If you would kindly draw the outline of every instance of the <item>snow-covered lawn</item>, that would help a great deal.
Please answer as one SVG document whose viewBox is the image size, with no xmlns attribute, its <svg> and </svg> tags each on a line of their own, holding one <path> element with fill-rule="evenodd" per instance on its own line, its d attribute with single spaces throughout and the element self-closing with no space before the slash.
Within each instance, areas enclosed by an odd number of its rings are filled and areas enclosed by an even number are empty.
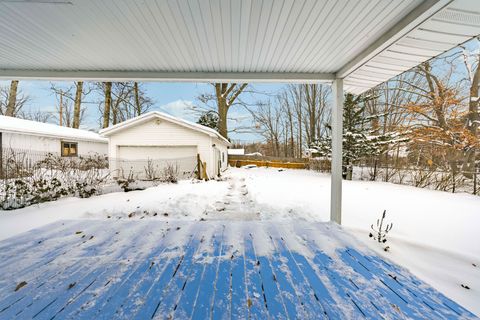
<svg viewBox="0 0 480 320">
<path fill-rule="evenodd" d="M 344 183 L 343 206 L 343 227 L 377 252 L 407 269 L 468 309 L 480 315 L 480 201 L 480 197 L 463 194 L 453 194 L 385 183 L 373 182 L 350 181 Z M 125 193 L 113 193 L 86 199 L 69 198 L 13 211 L 0 211 L 0 240 L 61 219 L 106 219 L 117 220 L 146 219 L 225 220 L 286 220 L 329 221 L 330 179 L 328 175 L 302 170 L 284 170 L 261 168 L 246 169 L 229 169 L 223 181 L 198 182 L 184 181 L 177 184 L 167 184 L 145 190 Z M 387 210 L 387 221 L 395 224 L 389 236 L 390 252 L 383 252 L 382 247 L 368 237 L 370 225 L 380 216 L 383 210 Z M 471 289 L 462 288 L 462 284 Z"/>
</svg>

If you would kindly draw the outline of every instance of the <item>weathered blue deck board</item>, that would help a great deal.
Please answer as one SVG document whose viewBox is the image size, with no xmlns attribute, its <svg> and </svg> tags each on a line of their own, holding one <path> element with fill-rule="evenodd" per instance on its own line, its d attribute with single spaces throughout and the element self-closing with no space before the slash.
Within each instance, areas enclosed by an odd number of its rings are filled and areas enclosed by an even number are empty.
<svg viewBox="0 0 480 320">
<path fill-rule="evenodd" d="M 357 246 L 337 247 L 324 251 L 320 242 L 311 232 L 319 232 L 330 237 L 336 236 L 321 224 L 314 225 L 296 222 L 294 227 L 278 222 L 213 221 L 209 222 L 161 221 L 105 221 L 81 220 L 58 223 L 0 242 L 2 262 L 0 269 L 0 319 L 147 319 L 151 318 L 200 319 L 295 319 L 343 318 L 356 319 L 400 318 L 419 319 L 475 319 L 474 315 L 402 269 Z M 23 280 L 28 283 L 15 291 L 16 286 Z M 18 264 L 18 271 L 12 264 Z"/>
<path fill-rule="evenodd" d="M 45 230 L 45 234 L 35 234 L 33 230 L 21 235 L 4 241 L 13 242 L 15 246 L 10 245 L 1 250 L 1 255 L 10 257 L 17 256 L 10 262 L 17 262 L 22 260 L 26 256 L 38 259 L 43 257 L 42 261 L 47 261 L 46 256 L 57 257 L 59 252 L 65 252 L 66 248 L 70 249 L 81 245 L 89 238 L 90 234 L 83 232 L 83 230 L 79 230 L 79 226 L 68 221 L 63 222 L 58 222 L 53 224 L 52 229 Z M 89 232 L 95 232 L 101 229 L 102 225 L 94 224 L 89 228 Z M 4 259 L 2 259 L 0 265 L 2 269 L 7 265 Z M 23 256 L 15 255 L 19 252 L 25 253 Z M 22 270 L 17 268 L 15 271 L 19 272 Z M 42 250 L 47 247 L 49 250 Z"/>
<path fill-rule="evenodd" d="M 368 291 L 362 292 L 362 295 L 358 295 L 360 287 L 351 279 L 350 279 L 348 274 L 339 274 L 341 273 L 336 271 L 338 266 L 333 265 L 333 262 L 331 258 L 321 252 L 315 251 L 315 256 L 313 260 L 320 273 L 325 275 L 335 287 L 337 293 L 342 297 L 344 301 L 349 301 L 361 312 L 361 317 L 357 312 L 355 313 L 358 318 L 364 318 L 362 317 L 373 318 L 378 317 L 380 314 L 384 316 L 392 314 L 393 310 L 389 310 L 388 312 L 383 312 L 375 305 L 374 301 L 378 301 L 371 296 Z M 386 307 L 391 309 L 389 304 L 387 302 Z M 376 298 L 382 298 L 381 297 L 374 297 Z"/>
<path fill-rule="evenodd" d="M 277 284 L 276 277 L 273 273 L 271 268 L 269 258 L 265 256 L 260 256 L 256 254 L 257 250 L 255 247 L 255 235 L 251 236 L 253 243 L 253 251 L 257 261 L 257 265 L 259 266 L 259 272 L 262 283 L 262 288 L 265 299 L 265 303 L 268 310 L 269 315 L 274 319 L 281 319 L 286 318 L 286 311 L 282 296 L 280 292 Z M 269 241 L 269 239 L 261 239 L 264 241 Z"/>
<path fill-rule="evenodd" d="M 244 235 L 244 242 L 245 262 L 246 272 L 247 300 L 248 314 L 250 319 L 268 319 L 268 312 L 264 295 L 262 282 L 259 271 L 259 267 L 257 264 L 257 260 L 255 255 L 251 235 Z"/>
<path fill-rule="evenodd" d="M 101 246 L 97 246 L 95 250 L 90 251 L 93 256 L 85 257 L 83 251 L 76 260 L 80 261 L 83 259 L 87 259 L 81 268 L 75 272 L 70 274 L 64 274 L 68 277 L 68 283 L 60 282 L 61 286 L 43 286 L 41 291 L 42 295 L 33 298 L 33 305 L 28 305 L 22 310 L 21 315 L 24 318 L 32 317 L 41 319 L 44 318 L 50 319 L 56 315 L 69 301 L 73 301 L 81 294 L 95 283 L 102 283 L 106 276 L 119 269 L 116 261 L 120 261 L 127 258 L 135 252 L 131 250 L 127 246 L 121 247 L 117 251 L 111 251 L 113 263 L 111 261 L 105 262 L 103 268 L 95 268 L 95 263 L 99 260 L 96 255 L 101 247 L 105 246 L 103 252 L 106 257 L 109 253 L 108 246 L 109 242 L 102 242 Z M 131 239 L 132 243 L 136 243 L 136 239 L 142 239 L 146 236 L 140 232 Z M 51 283 L 59 283 L 57 280 Z M 68 290 L 68 294 L 64 293 Z"/>
<path fill-rule="evenodd" d="M 188 282 L 193 280 L 193 277 L 200 276 L 200 271 L 199 269 L 200 265 L 194 263 L 194 256 L 198 251 L 198 246 L 201 242 L 202 236 L 201 238 L 202 230 L 197 225 L 192 235 L 193 235 L 191 240 L 185 251 L 182 262 L 163 291 L 156 309 L 151 318 L 173 318 L 173 314 L 178 307 L 178 303 L 185 288 Z"/>
<path fill-rule="evenodd" d="M 397 266 L 389 263 L 375 256 L 365 256 L 366 259 L 376 266 L 382 269 L 387 276 L 395 277 L 395 281 L 406 286 L 406 289 L 413 295 L 421 299 L 426 303 L 436 308 L 442 308 L 447 307 L 460 316 L 464 314 L 468 314 L 467 310 L 446 297 L 444 296 L 439 296 L 434 289 L 415 278 L 410 274 L 405 272 Z M 349 248 L 349 252 L 354 255 L 360 255 L 357 251 Z"/>
<path fill-rule="evenodd" d="M 219 241 L 213 241 L 213 259 L 206 264 L 200 283 L 199 295 L 197 296 L 194 310 L 192 310 L 192 319 L 206 319 L 211 317 L 212 308 L 215 294 L 215 282 L 217 278 L 219 262 L 223 248 L 224 227 L 220 226 L 219 230 L 216 237 Z"/>
<path fill-rule="evenodd" d="M 278 282 L 278 286 L 283 299 L 286 311 L 289 318 L 306 318 L 307 315 L 302 302 L 299 298 L 296 290 L 290 276 L 290 271 L 285 263 L 284 255 L 282 253 L 278 248 L 274 240 L 278 236 L 274 230 L 269 230 L 270 232 L 271 243 L 275 249 L 270 260 L 272 270 L 275 276 L 275 280 Z"/>
<path fill-rule="evenodd" d="M 118 314 L 123 312 L 122 307 L 132 305 L 131 301 L 135 301 L 137 291 L 144 283 L 148 285 L 152 284 L 152 277 L 162 273 L 164 264 L 169 260 L 161 257 L 164 253 L 168 253 L 169 249 L 166 243 L 175 233 L 176 226 L 170 226 L 167 228 L 156 231 L 159 236 L 154 240 L 156 243 L 156 248 L 152 249 L 150 253 L 143 258 L 143 261 L 130 269 L 121 279 L 121 280 L 110 285 L 108 291 L 103 295 L 109 297 L 105 300 L 103 300 L 101 305 L 98 305 L 98 302 L 94 302 L 97 306 L 92 307 L 92 311 L 95 310 L 95 318 L 111 319 Z"/>
<path fill-rule="evenodd" d="M 2 268 L 9 263 L 2 258 L 7 257 L 11 257 L 20 251 L 21 252 L 33 252 L 30 250 L 39 248 L 39 245 L 43 245 L 47 242 L 52 250 L 55 248 L 51 245 L 56 242 L 60 246 L 65 243 L 64 235 L 66 234 L 73 235 L 76 231 L 77 226 L 60 221 L 50 224 L 48 230 L 44 230 L 40 235 L 35 230 L 31 230 L 22 234 L 3 240 L 0 246 L 0 267 Z M 61 240 L 60 243 L 56 241 Z M 16 244 L 13 247 L 12 244 Z"/>
<path fill-rule="evenodd" d="M 22 318 L 29 318 L 37 315 L 53 304 L 59 299 L 65 299 L 70 296 L 75 295 L 78 289 L 85 285 L 85 282 L 91 282 L 102 269 L 97 269 L 91 270 L 88 264 L 84 263 L 82 268 L 80 268 L 71 274 L 59 279 L 62 281 L 53 281 L 41 287 L 39 291 L 29 290 L 24 292 L 27 293 L 25 298 L 8 310 L 5 314 L 6 318 L 13 314 L 18 316 L 20 313 Z M 73 287 L 70 290 L 69 287 Z M 38 294 L 40 290 L 41 294 Z"/>
<path fill-rule="evenodd" d="M 96 317 L 107 319 L 110 312 L 115 312 L 114 318 L 120 318 L 131 319 L 137 313 L 139 308 L 144 304 L 145 297 L 147 297 L 151 290 L 157 288 L 155 285 L 161 279 L 166 279 L 172 274 L 167 274 L 165 273 L 171 265 L 171 261 L 170 254 L 175 253 L 178 249 L 178 244 L 174 246 L 162 245 L 161 254 L 153 260 L 153 266 L 151 260 L 146 271 L 140 279 L 136 278 L 137 282 L 132 288 L 125 284 L 125 288 L 129 291 L 124 294 L 122 303 L 120 306 L 114 305 L 113 307 L 107 302 L 102 307 L 97 310 Z M 166 237 L 170 243 L 171 242 L 170 237 L 175 234 L 176 227 L 176 226 L 168 230 L 169 232 Z M 121 289 L 113 289 L 109 295 L 115 297 L 118 295 L 123 296 L 117 291 Z M 132 275 L 132 280 L 135 280 L 136 276 Z"/>
<path fill-rule="evenodd" d="M 248 305 L 245 274 L 245 258 L 243 250 L 239 250 L 234 253 L 234 258 L 232 262 L 231 288 L 232 292 L 231 303 L 231 319 L 248 319 Z"/>
<path fill-rule="evenodd" d="M 194 267 L 192 268 L 194 274 L 189 275 L 189 280 L 186 285 L 178 302 L 177 307 L 173 314 L 173 318 L 191 318 L 193 311 L 197 306 L 197 304 L 203 303 L 203 309 L 207 304 L 207 311 L 211 304 L 211 300 L 213 293 L 213 281 L 211 287 L 209 286 L 207 290 L 202 290 L 205 278 L 208 274 L 206 272 L 207 268 L 213 264 L 215 257 L 219 256 L 221 251 L 222 236 L 221 230 L 214 230 L 217 232 L 210 233 L 206 232 L 202 238 L 200 248 L 196 253 Z M 212 281 L 211 278 L 206 281 Z M 205 312 L 204 317 L 207 317 Z"/>
<path fill-rule="evenodd" d="M 404 304 L 400 304 L 398 305 L 402 311 L 406 313 L 411 311 L 414 312 L 415 316 L 426 315 L 430 315 L 435 318 L 441 318 L 441 314 L 439 314 L 434 310 L 427 305 L 420 299 L 419 299 L 410 293 L 397 282 L 392 278 L 383 272 L 372 265 L 368 260 L 353 253 L 346 249 L 346 256 L 350 256 L 354 258 L 361 267 L 367 270 L 377 279 L 385 286 L 392 291 L 404 301 Z"/>
<path fill-rule="evenodd" d="M 289 249 L 286 245 L 282 237 L 280 235 L 274 238 L 277 250 L 284 261 L 286 266 L 290 272 L 291 281 L 300 300 L 301 305 L 304 307 L 306 313 L 304 317 L 312 319 L 317 317 L 318 318 L 325 318 L 324 310 L 319 301 L 315 298 L 313 290 L 294 260 Z"/>
<path fill-rule="evenodd" d="M 389 265 L 390 271 L 382 267 L 386 264 L 380 265 L 372 261 L 373 259 L 361 254 L 357 251 L 351 248 L 346 250 L 348 254 L 354 257 L 366 267 L 370 269 L 372 273 L 374 273 L 376 277 L 380 277 L 385 284 L 397 292 L 412 304 L 417 304 L 417 308 L 423 307 L 425 314 L 431 314 L 431 316 L 439 319 L 468 314 L 467 310 L 459 306 L 444 296 L 438 296 L 430 286 L 428 290 L 422 289 L 427 286 L 422 285 L 420 281 L 414 280 L 412 276 L 407 277 L 403 276 L 404 272 L 393 265 Z"/>
<path fill-rule="evenodd" d="M 309 255 L 313 255 L 311 267 L 315 272 L 317 277 L 325 284 L 329 284 L 328 291 L 332 294 L 337 295 L 343 303 L 343 309 L 345 313 L 348 310 L 348 319 L 362 319 L 366 317 L 371 317 L 373 318 L 378 316 L 378 312 L 374 313 L 369 312 L 371 307 L 373 307 L 369 302 L 367 306 L 363 306 L 363 303 L 354 299 L 354 290 L 348 290 L 352 286 L 352 283 L 348 281 L 348 275 L 337 278 L 335 274 L 335 270 L 330 270 L 326 265 L 331 263 L 332 259 L 328 256 L 322 256 L 317 247 L 312 245 L 312 242 L 308 242 L 304 237 L 303 242 L 299 244 L 302 248 L 302 251 L 309 252 Z"/>
<path fill-rule="evenodd" d="M 49 246 L 45 246 L 52 241 L 45 240 L 33 250 L 33 254 L 25 250 L 25 255 L 16 255 L 22 262 L 12 261 L 12 266 L 16 266 L 16 270 L 12 271 L 8 269 L 0 269 L 5 270 L 4 277 L 8 276 L 7 281 L 0 285 L 1 292 L 10 291 L 8 286 L 15 288 L 11 280 L 25 281 L 33 286 L 40 286 L 53 278 L 61 275 L 61 273 L 71 273 L 70 268 L 74 268 L 79 264 L 73 260 L 69 260 L 71 256 L 76 258 L 93 256 L 95 251 L 101 249 L 103 245 L 112 245 L 116 240 L 116 234 L 110 235 L 106 237 L 95 237 L 91 238 L 92 233 L 82 238 L 82 234 L 75 234 L 79 226 L 73 225 L 60 232 L 67 239 L 62 243 L 61 239 L 55 240 L 55 246 L 61 248 L 52 250 Z M 95 225 L 88 231 L 93 232 L 106 228 L 99 225 Z M 68 239 L 77 239 L 74 246 Z M 0 294 L 0 300 L 4 297 Z"/>
<path fill-rule="evenodd" d="M 0 268 L 6 272 L 0 277 L 0 289 L 3 289 L 6 279 L 20 275 L 24 275 L 30 272 L 37 273 L 44 273 L 41 269 L 47 267 L 60 258 L 67 254 L 67 250 L 71 250 L 88 242 L 85 238 L 82 239 L 81 235 L 76 235 L 74 231 L 70 232 L 60 239 L 56 239 L 56 241 L 45 241 L 39 244 L 38 241 L 35 241 L 36 245 L 33 249 L 20 249 L 13 255 L 17 257 L 16 259 L 3 259 L 3 261 L 11 260 L 10 263 L 0 267 Z M 26 258 L 36 262 L 35 263 L 25 264 L 25 260 Z M 20 252 L 28 252 L 28 256 L 17 254 Z M 44 247 L 49 247 L 48 251 L 43 250 Z"/>
<path fill-rule="evenodd" d="M 104 242 L 106 241 L 93 243 L 93 239 L 91 240 L 87 240 L 88 244 L 83 248 L 81 253 L 77 251 L 65 249 L 68 252 L 60 255 L 62 261 L 57 261 L 54 263 L 48 263 L 44 264 L 40 263 L 33 263 L 32 267 L 24 269 L 22 274 L 15 273 L 11 278 L 18 280 L 17 283 L 21 281 L 26 281 L 29 286 L 36 288 L 42 287 L 42 290 L 47 290 L 45 285 L 63 277 L 69 277 L 76 272 L 82 267 L 82 257 L 89 260 L 93 255 L 91 248 L 99 247 L 113 243 L 113 241 Z M 14 290 L 15 284 L 11 280 L 7 282 L 6 288 L 2 288 L 2 292 Z M 19 291 L 9 297 L 11 299 L 17 296 L 26 294 L 25 292 Z M 0 311 L 5 302 L 0 297 Z M 43 261 L 36 258 L 26 258 L 35 261 Z M 75 257 L 75 259 L 70 259 L 70 257 Z"/>
<path fill-rule="evenodd" d="M 167 289 L 169 284 L 176 276 L 182 264 L 189 262 L 184 260 L 193 254 L 194 247 L 190 245 L 195 235 L 190 235 L 188 241 L 180 245 L 178 248 L 179 255 L 174 256 L 173 258 L 167 260 L 166 266 L 161 275 L 152 285 L 142 299 L 140 308 L 136 310 L 133 319 L 148 319 L 154 317 L 162 301 L 163 293 Z"/>
<path fill-rule="evenodd" d="M 32 279 L 27 272 L 23 278 L 27 283 L 27 286 L 38 289 L 39 290 L 29 290 L 31 291 L 22 290 L 15 292 L 5 299 L 0 301 L 1 311 L 5 308 L 7 304 L 14 299 L 18 299 L 22 296 L 24 297 L 10 309 L 6 314 L 13 312 L 17 312 L 42 297 L 33 296 L 40 292 L 44 295 L 47 293 L 51 294 L 58 290 L 62 293 L 63 288 L 54 285 L 60 283 L 65 284 L 64 282 L 70 281 L 74 277 L 81 275 L 82 273 L 86 273 L 89 267 L 88 262 L 93 259 L 89 256 L 90 250 L 83 251 L 84 254 L 76 255 L 74 261 L 69 261 L 68 258 L 72 252 L 65 248 L 63 249 L 68 251 L 66 255 L 62 255 L 62 259 L 67 259 L 68 263 L 55 265 L 50 266 L 50 270 L 41 270 L 41 273 L 34 273 L 38 276 Z M 13 291 L 15 287 L 15 282 L 11 286 Z M 101 248 L 107 248 L 107 247 L 100 245 Z M 73 281 L 66 284 L 73 283 Z"/>
<path fill-rule="evenodd" d="M 159 255 L 166 249 L 163 245 L 166 236 L 171 230 L 167 231 L 163 229 L 159 231 L 159 236 L 153 239 L 157 244 L 156 248 L 140 259 L 136 257 L 127 262 L 126 266 L 117 273 L 113 272 L 109 278 L 96 282 L 97 285 L 91 287 L 80 296 L 76 298 L 74 302 L 65 307 L 62 311 L 57 314 L 58 318 L 63 318 L 69 316 L 73 317 L 78 310 L 86 309 L 90 305 L 97 305 L 89 310 L 89 312 L 96 312 L 95 317 L 99 318 L 101 312 L 101 317 L 110 319 L 121 305 L 132 290 L 132 287 L 139 284 L 146 273 L 151 272 L 157 261 Z M 100 299 L 97 299 L 97 291 L 104 290 Z M 108 304 L 109 307 L 102 312 L 102 307 Z M 122 281 L 112 281 L 116 278 L 120 278 Z"/>
<path fill-rule="evenodd" d="M 333 298 L 328 290 L 323 283 L 317 276 L 314 269 L 311 266 L 307 259 L 302 255 L 298 253 L 292 253 L 293 258 L 309 283 L 314 292 L 314 298 L 318 300 L 321 304 L 324 310 L 324 314 L 329 318 L 334 318 L 334 319 L 342 317 L 342 313 L 340 309 L 338 309 L 336 301 Z"/>
<path fill-rule="evenodd" d="M 365 266 L 357 261 L 352 257 L 345 251 L 340 253 L 342 261 L 351 267 L 355 272 L 360 274 L 366 279 L 372 283 L 376 284 L 377 289 L 390 303 L 394 304 L 402 316 L 414 318 L 421 317 L 419 311 L 413 308 L 404 297 L 400 295 L 389 287 L 368 270 Z M 423 305 L 421 309 L 423 312 Z"/>
<path fill-rule="evenodd" d="M 231 257 L 227 256 L 228 245 L 223 245 L 220 255 L 225 258 L 218 260 L 217 274 L 215 280 L 212 310 L 211 317 L 213 319 L 224 319 L 229 318 L 231 310 L 231 294 L 230 290 L 231 280 Z"/>
<path fill-rule="evenodd" d="M 344 297 L 343 301 L 351 301 L 355 307 L 359 309 L 363 317 L 372 318 L 378 317 L 379 314 L 386 317 L 397 312 L 383 296 L 376 291 L 369 290 L 363 283 L 362 279 L 356 277 L 357 273 L 352 273 L 336 258 L 334 259 L 321 251 L 315 243 L 315 241 L 304 236 L 303 239 L 306 243 L 306 245 L 315 255 L 313 259 L 314 267 L 318 269 L 319 273 L 325 275 L 333 283 L 338 294 Z"/>
</svg>

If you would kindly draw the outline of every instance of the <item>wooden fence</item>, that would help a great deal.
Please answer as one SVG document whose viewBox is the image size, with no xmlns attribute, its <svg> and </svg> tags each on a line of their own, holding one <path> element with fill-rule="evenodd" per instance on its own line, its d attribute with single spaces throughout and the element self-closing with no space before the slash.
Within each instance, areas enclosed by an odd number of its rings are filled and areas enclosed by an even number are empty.
<svg viewBox="0 0 480 320">
<path fill-rule="evenodd" d="M 254 165 L 262 167 L 284 168 L 293 169 L 305 169 L 309 168 L 309 159 L 299 158 L 275 157 L 260 156 L 238 155 L 229 155 L 228 160 L 230 166 L 236 167 L 240 167 L 248 165 Z"/>
</svg>

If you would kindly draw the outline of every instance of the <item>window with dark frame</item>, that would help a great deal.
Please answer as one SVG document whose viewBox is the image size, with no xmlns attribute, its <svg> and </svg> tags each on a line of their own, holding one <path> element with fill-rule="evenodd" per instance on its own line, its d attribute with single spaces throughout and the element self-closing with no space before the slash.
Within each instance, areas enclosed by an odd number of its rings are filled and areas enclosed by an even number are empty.
<svg viewBox="0 0 480 320">
<path fill-rule="evenodd" d="M 62 141 L 61 144 L 61 156 L 64 157 L 74 157 L 78 155 L 78 143 L 76 142 L 66 142 Z"/>
</svg>

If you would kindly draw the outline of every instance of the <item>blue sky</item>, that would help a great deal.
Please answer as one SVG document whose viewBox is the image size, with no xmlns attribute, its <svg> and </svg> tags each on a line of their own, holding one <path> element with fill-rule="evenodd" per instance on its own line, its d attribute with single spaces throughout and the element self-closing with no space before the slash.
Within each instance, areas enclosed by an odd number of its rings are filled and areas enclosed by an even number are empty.
<svg viewBox="0 0 480 320">
<path fill-rule="evenodd" d="M 152 110 L 158 110 L 192 121 L 197 121 L 197 116 L 189 109 L 193 104 L 202 105 L 196 98 L 202 93 L 211 92 L 211 85 L 204 83 L 147 82 L 143 84 L 148 94 L 156 102 Z M 46 81 L 20 81 L 19 88 L 25 94 L 30 95 L 31 99 L 25 110 L 40 110 L 48 112 L 54 112 L 56 103 L 56 98 L 50 89 L 50 82 Z M 253 126 L 253 120 L 250 114 L 243 107 L 235 106 L 230 109 L 229 117 L 232 118 L 229 124 L 233 129 L 236 125 L 247 126 Z M 97 104 L 87 104 L 86 118 L 82 124 L 83 129 L 99 129 L 98 120 L 99 116 Z M 262 137 L 257 133 L 231 133 L 231 138 L 235 140 L 252 141 L 261 141 Z M 280 84 L 256 84 L 253 88 L 259 91 L 271 93 L 281 90 L 284 85 Z M 247 94 L 242 95 L 242 99 L 248 103 L 253 103 L 261 99 L 266 99 L 268 96 Z M 59 86 L 70 86 L 73 82 L 57 82 Z M 0 85 L 9 87 L 10 81 L 0 81 Z M 92 97 L 85 100 L 96 100 L 97 98 Z"/>
</svg>

